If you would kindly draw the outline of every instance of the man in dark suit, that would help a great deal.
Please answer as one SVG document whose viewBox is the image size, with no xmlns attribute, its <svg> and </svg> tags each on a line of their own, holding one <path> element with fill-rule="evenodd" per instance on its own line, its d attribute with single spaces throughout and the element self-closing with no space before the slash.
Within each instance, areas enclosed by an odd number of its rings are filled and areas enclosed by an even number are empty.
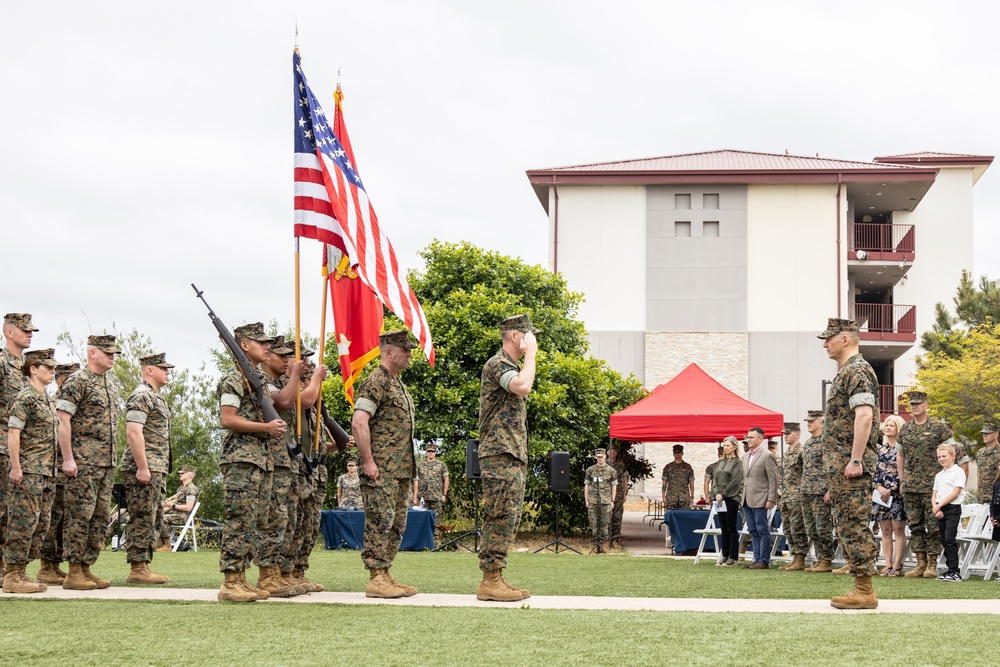
<svg viewBox="0 0 1000 667">
<path fill-rule="evenodd" d="M 753 564 L 743 566 L 749 569 L 770 569 L 771 538 L 767 512 L 776 506 L 778 498 L 778 470 L 776 458 L 763 445 L 765 432 L 759 427 L 751 427 L 745 437 L 750 449 L 743 457 L 744 475 L 744 492 L 743 505 L 744 519 L 752 540 L 753 554 Z"/>
</svg>

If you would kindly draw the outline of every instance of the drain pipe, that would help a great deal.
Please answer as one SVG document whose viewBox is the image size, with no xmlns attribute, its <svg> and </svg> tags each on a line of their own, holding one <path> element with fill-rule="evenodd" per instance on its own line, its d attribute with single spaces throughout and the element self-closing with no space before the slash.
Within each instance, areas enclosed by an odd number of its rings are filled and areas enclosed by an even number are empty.
<svg viewBox="0 0 1000 667">
<path fill-rule="evenodd" d="M 843 179 L 843 173 L 838 173 L 836 201 L 836 253 L 837 291 L 837 317 L 842 319 L 842 279 L 841 275 L 842 245 L 840 220 L 841 216 L 841 194 Z"/>
<path fill-rule="evenodd" d="M 558 229 L 559 215 L 559 201 L 558 190 L 556 184 L 556 176 L 552 175 L 552 188 L 555 200 L 554 205 L 553 236 L 553 273 L 558 274 Z"/>
</svg>

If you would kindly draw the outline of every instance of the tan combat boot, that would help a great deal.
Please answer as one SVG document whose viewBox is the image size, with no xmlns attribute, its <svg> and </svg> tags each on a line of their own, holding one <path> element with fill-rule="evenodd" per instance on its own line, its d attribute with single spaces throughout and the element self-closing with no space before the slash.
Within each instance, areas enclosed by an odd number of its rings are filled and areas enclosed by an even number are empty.
<svg viewBox="0 0 1000 667">
<path fill-rule="evenodd" d="M 414 595 L 418 592 L 416 588 L 412 586 L 404 584 L 394 579 L 391 574 L 390 569 L 386 567 L 385 571 L 385 575 L 391 583 L 398 587 L 404 591 L 404 596 L 407 597 Z"/>
<path fill-rule="evenodd" d="M 270 593 L 263 589 L 257 588 L 247 581 L 245 571 L 241 571 L 237 573 L 238 575 L 238 582 L 242 588 L 254 594 L 257 600 L 264 600 L 269 599 Z"/>
<path fill-rule="evenodd" d="M 379 598 L 397 598 L 404 597 L 406 594 L 404 590 L 392 582 L 388 576 L 386 568 L 374 568 L 369 571 L 370 575 L 369 583 L 367 583 L 365 593 L 366 597 Z"/>
<path fill-rule="evenodd" d="M 66 573 L 62 572 L 59 568 L 59 563 L 57 562 L 42 560 L 39 570 L 36 576 L 37 581 L 47 584 L 61 585 L 66 577 Z"/>
<path fill-rule="evenodd" d="M 808 568 L 804 571 L 815 573 L 831 573 L 834 571 L 830 560 L 819 560 L 810 568 Z"/>
<path fill-rule="evenodd" d="M 277 574 L 281 581 L 294 590 L 293 596 L 305 594 L 309 592 L 309 588 L 303 584 L 292 581 L 291 576 L 291 572 L 283 572 L 280 567 L 276 566 Z"/>
<path fill-rule="evenodd" d="M 2 588 L 3 592 L 10 593 L 35 593 L 47 591 L 47 586 L 36 582 L 26 575 L 25 570 L 26 565 L 22 564 L 18 565 L 7 565 Z"/>
<path fill-rule="evenodd" d="M 301 569 L 295 569 L 292 574 L 297 584 L 306 586 L 310 588 L 310 592 L 322 592 L 326 589 L 321 584 L 309 580 L 305 575 L 305 571 Z"/>
<path fill-rule="evenodd" d="M 800 571 L 805 570 L 805 555 L 794 555 L 791 563 L 779 569 L 783 569 L 786 571 Z"/>
<path fill-rule="evenodd" d="M 484 601 L 521 601 L 523 597 L 520 592 L 504 585 L 501 575 L 501 570 L 483 570 L 483 578 L 478 587 L 477 594 L 477 599 Z"/>
<path fill-rule="evenodd" d="M 162 584 L 168 582 L 169 578 L 155 573 L 150 570 L 147 563 L 142 562 L 131 563 L 131 570 L 126 583 L 153 584 Z"/>
<path fill-rule="evenodd" d="M 507 582 L 503 575 L 503 569 L 498 570 L 499 574 L 499 578 L 502 584 L 507 588 L 512 591 L 519 593 L 522 597 L 522 599 L 526 599 L 531 597 L 530 593 L 528 589 L 522 589 L 518 588 Z"/>
<path fill-rule="evenodd" d="M 280 578 L 280 569 L 275 566 L 259 566 L 259 577 L 256 587 L 267 591 L 271 597 L 283 598 L 290 597 L 298 594 L 298 589 L 292 586 Z"/>
<path fill-rule="evenodd" d="M 95 584 L 97 589 L 104 589 L 110 587 L 110 581 L 98 577 L 91 572 L 89 565 L 82 565 L 83 576 Z"/>
<path fill-rule="evenodd" d="M 937 564 L 938 554 L 927 554 L 927 561 L 925 569 L 922 575 L 923 578 L 937 578 Z"/>
<path fill-rule="evenodd" d="M 224 572 L 224 581 L 218 592 L 217 598 L 219 601 L 240 602 L 252 602 L 257 600 L 257 596 L 253 592 L 242 585 L 239 578 L 240 572 L 230 572 Z"/>
<path fill-rule="evenodd" d="M 842 567 L 830 570 L 834 574 L 845 575 L 850 573 L 850 569 L 849 565 L 845 563 Z M 832 563 L 831 566 L 832 568 Z"/>
<path fill-rule="evenodd" d="M 836 596 L 831 599 L 831 606 L 840 609 L 874 609 L 878 607 L 878 600 L 872 582 L 872 576 L 859 576 L 855 578 L 855 586 L 846 594 L 842 596 Z"/>
<path fill-rule="evenodd" d="M 98 587 L 94 582 L 84 576 L 83 571 L 83 565 L 76 563 L 69 563 L 69 572 L 62 584 L 63 589 L 68 590 L 78 590 L 87 591 L 94 590 Z"/>
<path fill-rule="evenodd" d="M 927 554 L 923 552 L 916 553 L 917 560 L 917 564 L 914 568 L 903 575 L 906 578 L 915 578 L 922 577 L 927 567 Z"/>
</svg>

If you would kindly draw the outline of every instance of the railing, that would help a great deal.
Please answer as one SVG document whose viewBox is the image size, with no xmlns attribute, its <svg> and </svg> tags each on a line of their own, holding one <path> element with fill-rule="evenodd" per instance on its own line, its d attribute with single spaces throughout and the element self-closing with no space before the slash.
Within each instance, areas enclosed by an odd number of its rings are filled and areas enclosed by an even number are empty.
<svg viewBox="0 0 1000 667">
<path fill-rule="evenodd" d="M 914 305 L 851 303 L 852 317 L 859 324 L 861 340 L 873 340 L 907 342 L 916 342 L 916 311 Z"/>
<path fill-rule="evenodd" d="M 889 415 L 895 414 L 903 417 L 909 421 L 910 416 L 907 410 L 902 407 L 898 396 L 907 391 L 908 387 L 904 385 L 879 385 L 879 402 L 882 419 Z"/>
<path fill-rule="evenodd" d="M 850 259 L 858 259 L 857 251 L 863 251 L 865 255 L 864 259 L 894 261 L 913 261 L 915 251 L 915 230 L 913 225 L 903 224 L 861 223 L 850 223 L 848 227 L 848 234 Z"/>
</svg>

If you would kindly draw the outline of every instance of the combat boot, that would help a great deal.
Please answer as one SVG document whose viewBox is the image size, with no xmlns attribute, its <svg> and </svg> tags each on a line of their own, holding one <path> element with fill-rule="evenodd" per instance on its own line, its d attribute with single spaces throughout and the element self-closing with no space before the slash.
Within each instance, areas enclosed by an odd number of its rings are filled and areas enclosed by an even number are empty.
<svg viewBox="0 0 1000 667">
<path fill-rule="evenodd" d="M 878 600 L 872 582 L 872 576 L 859 576 L 855 578 L 855 586 L 846 594 L 842 596 L 836 596 L 831 599 L 831 606 L 840 609 L 874 609 L 878 607 Z"/>
<path fill-rule="evenodd" d="M 291 597 L 298 594 L 298 589 L 292 586 L 280 578 L 280 568 L 273 566 L 259 566 L 259 577 L 256 587 L 267 591 L 271 597 L 282 598 Z"/>
<path fill-rule="evenodd" d="M 927 554 L 923 552 L 916 553 L 917 563 L 913 569 L 903 574 L 904 578 L 915 578 L 922 577 L 927 567 Z"/>
<path fill-rule="evenodd" d="M 269 599 L 270 593 L 266 590 L 255 587 L 247 581 L 245 570 L 237 573 L 238 575 L 237 579 L 242 588 L 254 594 L 257 600 L 264 600 Z"/>
<path fill-rule="evenodd" d="M 794 555 L 791 563 L 778 569 L 782 569 L 786 571 L 800 571 L 805 570 L 805 555 Z"/>
<path fill-rule="evenodd" d="M 369 570 L 370 578 L 366 586 L 365 593 L 366 597 L 379 598 L 398 598 L 403 597 L 407 594 L 403 589 L 398 586 L 388 577 L 386 568 L 374 568 Z"/>
<path fill-rule="evenodd" d="M 386 568 L 385 575 L 391 583 L 403 590 L 405 597 L 413 596 L 418 592 L 416 588 L 412 586 L 404 584 L 394 579 L 391 574 L 390 569 Z"/>
<path fill-rule="evenodd" d="M 925 569 L 922 575 L 923 578 L 937 578 L 937 564 L 938 554 L 927 554 L 927 561 Z"/>
<path fill-rule="evenodd" d="M 69 563 L 69 572 L 62 584 L 63 589 L 68 590 L 78 590 L 87 591 L 94 590 L 98 587 L 94 582 L 84 576 L 83 571 L 83 565 L 76 563 Z"/>
<path fill-rule="evenodd" d="M 290 572 L 283 572 L 279 566 L 275 566 L 276 574 L 282 582 L 294 590 L 292 596 L 296 596 L 308 593 L 310 588 L 302 584 L 292 581 Z"/>
<path fill-rule="evenodd" d="M 518 601 L 524 599 L 520 592 L 504 584 L 501 576 L 502 570 L 483 570 L 483 578 L 477 590 L 477 599 L 483 601 L 499 601 L 503 602 Z"/>
<path fill-rule="evenodd" d="M 35 593 L 47 591 L 47 585 L 37 583 L 25 574 L 26 564 L 19 565 L 7 565 L 7 567 L 2 588 L 3 592 L 10 593 Z"/>
<path fill-rule="evenodd" d="M 1 587 L 6 573 L 6 566 L 1 560 L 0 563 L 0 585 Z"/>
<path fill-rule="evenodd" d="M 505 587 L 512 591 L 520 593 L 523 600 L 531 597 L 530 593 L 528 589 L 522 589 L 515 587 L 508 582 L 506 580 L 503 575 L 503 569 L 498 570 L 500 580 Z"/>
<path fill-rule="evenodd" d="M 240 602 L 252 602 L 257 600 L 257 596 L 253 592 L 242 585 L 239 578 L 240 572 L 232 572 L 226 571 L 224 574 L 224 581 L 218 592 L 217 598 L 219 601 Z"/>
<path fill-rule="evenodd" d="M 292 575 L 296 583 L 300 585 L 304 585 L 311 589 L 309 592 L 322 592 L 326 589 L 321 584 L 309 580 L 305 575 L 305 571 L 301 569 L 293 570 Z"/>
<path fill-rule="evenodd" d="M 57 562 L 42 560 L 39 570 L 36 576 L 37 581 L 47 584 L 61 585 L 66 577 L 66 573 L 62 572 L 58 567 L 59 563 Z"/>
<path fill-rule="evenodd" d="M 850 569 L 849 565 L 845 563 L 842 567 L 830 570 L 834 574 L 845 575 L 850 573 Z M 832 563 L 831 566 L 832 568 Z"/>
<path fill-rule="evenodd" d="M 810 568 L 805 569 L 806 572 L 817 573 L 829 573 L 833 572 L 832 562 L 828 560 L 819 560 Z"/>
<path fill-rule="evenodd" d="M 131 563 L 131 570 L 126 583 L 155 584 L 162 584 L 169 581 L 168 577 L 154 573 L 149 568 L 147 563 L 142 562 Z"/>
<path fill-rule="evenodd" d="M 110 587 L 110 581 L 98 577 L 91 572 L 89 565 L 82 565 L 82 572 L 84 577 L 95 584 L 97 589 L 104 589 Z"/>
</svg>

